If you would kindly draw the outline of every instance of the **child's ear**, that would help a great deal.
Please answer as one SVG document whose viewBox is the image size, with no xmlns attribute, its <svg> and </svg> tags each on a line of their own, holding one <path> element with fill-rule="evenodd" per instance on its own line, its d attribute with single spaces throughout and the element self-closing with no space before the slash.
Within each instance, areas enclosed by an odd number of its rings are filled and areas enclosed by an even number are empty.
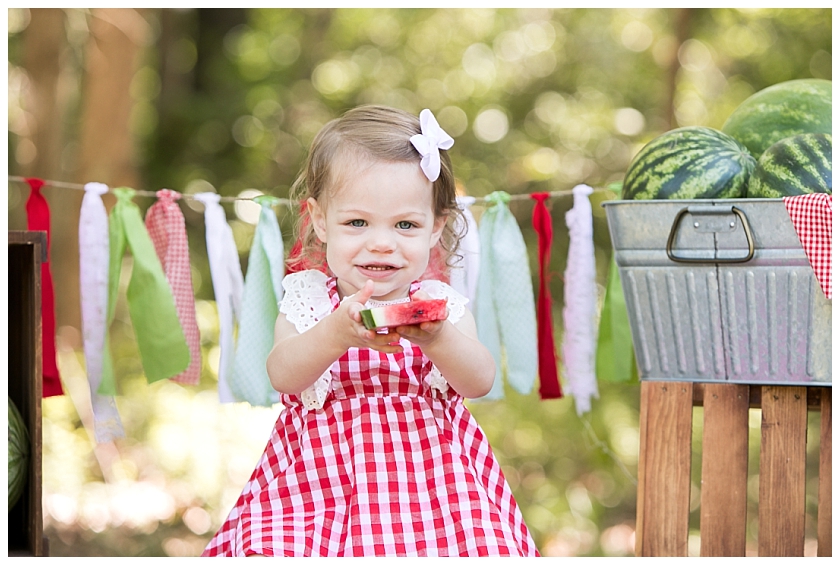
<svg viewBox="0 0 840 565">
<path fill-rule="evenodd" d="M 326 243 L 326 221 L 325 214 L 323 210 L 315 199 L 311 197 L 307 199 L 307 210 L 314 230 L 318 238 L 322 243 Z"/>
<path fill-rule="evenodd" d="M 444 216 L 436 217 L 433 225 L 433 229 L 430 248 L 434 248 L 438 243 L 442 235 L 446 222 L 447 218 Z"/>
</svg>

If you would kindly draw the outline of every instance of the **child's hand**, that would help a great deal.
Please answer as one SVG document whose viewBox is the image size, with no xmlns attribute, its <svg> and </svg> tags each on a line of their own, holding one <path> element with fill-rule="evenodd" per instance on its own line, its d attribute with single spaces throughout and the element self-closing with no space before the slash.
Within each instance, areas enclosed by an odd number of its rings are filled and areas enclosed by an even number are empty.
<svg viewBox="0 0 840 565">
<path fill-rule="evenodd" d="M 369 348 L 386 353 L 397 353 L 403 351 L 399 343 L 400 335 L 392 330 L 384 334 L 380 334 L 363 326 L 360 311 L 366 308 L 366 303 L 373 293 L 374 285 L 372 281 L 368 280 L 363 288 L 353 295 L 347 297 L 330 317 L 335 325 L 338 336 L 347 344 L 347 348 L 352 347 Z"/>
<path fill-rule="evenodd" d="M 448 322 L 447 320 L 434 321 L 424 322 L 420 324 L 400 326 L 394 329 L 398 335 L 405 338 L 413 343 L 422 347 L 433 343 L 440 335 L 444 327 Z M 419 300 L 427 300 L 432 299 L 425 291 L 419 290 L 412 295 L 412 301 Z"/>
</svg>

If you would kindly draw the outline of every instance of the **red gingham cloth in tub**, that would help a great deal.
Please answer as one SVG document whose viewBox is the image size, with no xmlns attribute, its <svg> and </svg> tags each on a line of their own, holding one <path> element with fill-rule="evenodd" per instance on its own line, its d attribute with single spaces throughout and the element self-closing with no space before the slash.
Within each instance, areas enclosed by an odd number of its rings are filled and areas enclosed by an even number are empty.
<svg viewBox="0 0 840 565">
<path fill-rule="evenodd" d="M 431 388 L 428 378 L 433 364 L 418 347 L 403 339 L 404 353 L 383 354 L 370 349 L 351 349 L 332 365 L 332 388 L 322 409 L 306 409 L 296 395 L 280 395 L 284 406 L 261 458 L 225 522 L 204 550 L 203 556 L 241 556 L 256 553 L 272 556 L 469 556 L 498 555 L 537 556 L 537 550 L 485 436 L 457 393 L 450 386 L 445 394 Z M 339 303 L 334 277 L 326 282 L 334 309 Z"/>
<path fill-rule="evenodd" d="M 827 299 L 832 299 L 832 195 L 823 193 L 813 193 L 804 195 L 792 196 L 783 198 L 785 206 L 818 281 Z"/>
</svg>

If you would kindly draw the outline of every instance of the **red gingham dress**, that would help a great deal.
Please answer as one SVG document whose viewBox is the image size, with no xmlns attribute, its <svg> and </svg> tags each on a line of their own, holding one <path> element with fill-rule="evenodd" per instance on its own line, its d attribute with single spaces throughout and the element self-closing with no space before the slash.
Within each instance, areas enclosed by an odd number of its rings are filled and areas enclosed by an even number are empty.
<svg viewBox="0 0 840 565">
<path fill-rule="evenodd" d="M 331 366 L 331 389 L 321 409 L 307 409 L 297 395 L 280 395 L 284 405 L 261 458 L 228 517 L 201 555 L 205 556 L 242 556 L 256 553 L 271 556 L 477 556 L 494 555 L 537 556 L 538 552 L 487 440 L 458 394 L 450 386 L 445 394 L 428 384 L 433 365 L 418 347 L 403 339 L 404 353 L 386 354 L 369 349 L 351 348 Z M 340 304 L 334 277 L 326 280 L 333 311 Z"/>
</svg>

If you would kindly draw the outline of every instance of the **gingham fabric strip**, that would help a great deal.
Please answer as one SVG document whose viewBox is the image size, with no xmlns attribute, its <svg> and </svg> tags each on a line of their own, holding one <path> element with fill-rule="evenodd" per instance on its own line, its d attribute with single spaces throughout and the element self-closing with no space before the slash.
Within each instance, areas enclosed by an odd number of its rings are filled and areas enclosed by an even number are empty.
<svg viewBox="0 0 840 565">
<path fill-rule="evenodd" d="M 205 205 L 204 217 L 205 221 L 206 245 L 219 322 L 219 340 L 220 354 L 218 374 L 218 394 L 220 403 L 230 403 L 236 401 L 228 384 L 233 365 L 234 345 L 234 329 L 240 317 L 244 279 L 232 230 L 227 221 L 225 211 L 220 204 L 220 197 L 217 193 L 205 192 L 194 195 L 196 199 Z"/>
<path fill-rule="evenodd" d="M 64 395 L 57 364 L 55 345 L 55 298 L 50 263 L 50 210 L 47 201 L 41 192 L 45 181 L 35 178 L 27 178 L 26 181 L 29 185 L 31 190 L 25 206 L 27 217 L 27 229 L 31 231 L 46 231 L 46 252 L 47 260 L 41 264 L 41 309 L 42 331 L 41 341 L 42 355 L 42 398 Z"/>
<path fill-rule="evenodd" d="M 592 398 L 598 398 L 598 389 L 595 371 L 595 352 L 597 340 L 597 289 L 595 280 L 596 272 L 593 237 L 592 210 L 589 196 L 594 190 L 586 185 L 578 185 L 573 188 L 573 208 L 566 213 L 566 223 L 569 229 L 570 242 L 565 273 L 563 320 L 565 329 L 562 346 L 563 368 L 566 379 L 566 390 L 575 400 L 576 411 L 579 416 L 589 411 Z"/>
<path fill-rule="evenodd" d="M 823 193 L 812 193 L 803 195 L 783 197 L 784 204 L 822 290 L 827 299 L 832 299 L 832 195 Z"/>
<path fill-rule="evenodd" d="M 274 324 L 279 313 L 278 302 L 283 298 L 284 254 L 283 242 L 277 218 L 271 207 L 278 199 L 265 195 L 254 199 L 261 206 L 260 215 L 249 255 L 247 271 L 245 275 L 242 302 L 242 310 L 237 341 L 229 384 L 235 398 L 255 406 L 270 406 L 278 401 L 279 395 L 272 387 L 266 369 L 266 361 L 274 342 Z"/>
<path fill-rule="evenodd" d="M 84 185 L 85 194 L 82 201 L 79 218 L 80 297 L 82 321 L 83 344 L 94 422 L 94 436 L 97 443 L 109 442 L 125 436 L 121 420 L 113 396 L 101 395 L 97 392 L 102 379 L 102 369 L 108 308 L 109 241 L 107 212 L 101 197 L 109 190 L 106 184 L 91 182 Z"/>
<path fill-rule="evenodd" d="M 141 362 L 147 381 L 152 382 L 170 378 L 184 371 L 190 363 L 190 354 L 178 316 L 171 290 L 146 229 L 139 208 L 131 201 L 136 191 L 126 187 L 113 189 L 117 201 L 111 212 L 109 227 L 109 260 L 108 325 L 114 320 L 124 253 L 128 249 L 132 253 L 133 263 L 126 295 L 129 313 L 135 334 Z M 98 393 L 105 395 L 116 395 L 117 388 L 108 335 L 106 330 L 102 380 Z"/>
<path fill-rule="evenodd" d="M 184 217 L 177 203 L 181 193 L 167 189 L 157 191 L 158 200 L 146 211 L 145 224 L 158 257 L 163 267 L 165 276 L 171 288 L 177 312 L 191 356 L 190 363 L 184 372 L 174 376 L 172 380 L 184 384 L 195 385 L 199 383 L 201 374 L 201 361 L 200 334 L 196 318 L 195 301 L 191 273 L 188 243 Z"/>
<path fill-rule="evenodd" d="M 428 378 L 433 365 L 419 348 L 402 339 L 403 353 L 384 354 L 368 349 L 351 348 L 332 366 L 333 389 L 322 409 L 307 410 L 296 395 L 280 395 L 284 406 L 272 431 L 266 449 L 230 513 L 205 549 L 203 556 L 243 556 L 253 554 L 276 556 L 428 556 L 538 555 L 536 548 L 484 434 L 452 388 L 444 392 L 430 386 Z M 340 304 L 333 277 L 322 290 L 328 293 L 333 310 Z"/>
</svg>

